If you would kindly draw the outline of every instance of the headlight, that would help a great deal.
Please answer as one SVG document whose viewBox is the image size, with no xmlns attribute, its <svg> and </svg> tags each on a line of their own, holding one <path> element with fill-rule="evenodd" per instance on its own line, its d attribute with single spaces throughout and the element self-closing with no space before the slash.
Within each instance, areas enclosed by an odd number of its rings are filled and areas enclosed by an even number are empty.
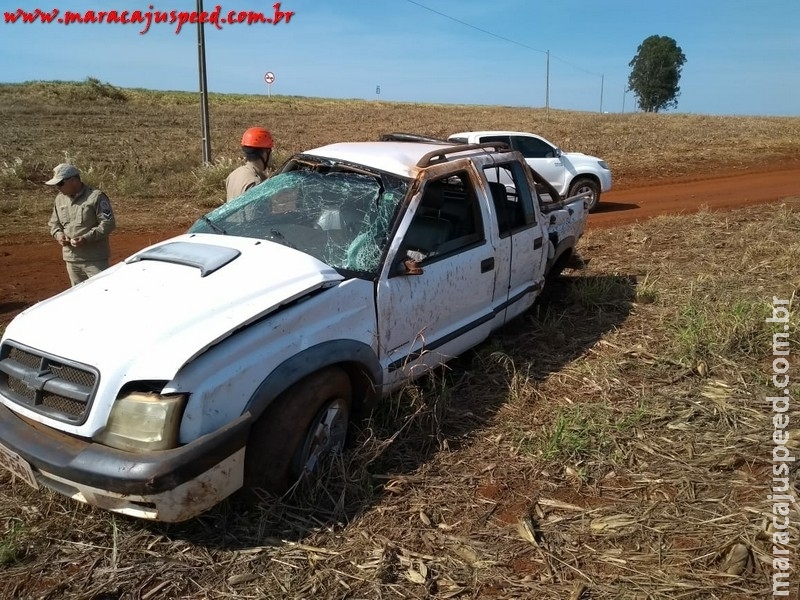
<svg viewBox="0 0 800 600">
<path fill-rule="evenodd" d="M 179 428 L 182 412 L 188 396 L 184 395 L 164 396 L 155 393 L 143 392 L 132 392 L 116 400 L 113 406 L 105 429 L 95 437 L 95 441 L 117 449 L 137 451 L 146 450 L 162 450 L 177 447 Z"/>
<path fill-rule="evenodd" d="M 610 169 L 608 165 L 605 160 L 600 160 L 599 162 L 598 160 L 598 165 L 602 168 L 607 170 L 611 170 Z"/>
</svg>

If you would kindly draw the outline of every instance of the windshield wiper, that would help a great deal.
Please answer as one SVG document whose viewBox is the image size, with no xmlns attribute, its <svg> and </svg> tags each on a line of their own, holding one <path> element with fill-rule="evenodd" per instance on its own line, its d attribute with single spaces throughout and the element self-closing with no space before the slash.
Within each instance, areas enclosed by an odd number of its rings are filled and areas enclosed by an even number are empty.
<svg viewBox="0 0 800 600">
<path fill-rule="evenodd" d="M 284 235 L 279 231 L 272 227 L 269 234 L 265 239 L 276 242 L 288 247 L 295 249 L 298 249 L 295 245 L 287 241 Z"/>
<path fill-rule="evenodd" d="M 225 235 L 227 235 L 226 231 L 218 225 L 209 219 L 206 215 L 201 216 L 201 220 L 208 224 L 215 232 Z"/>
</svg>

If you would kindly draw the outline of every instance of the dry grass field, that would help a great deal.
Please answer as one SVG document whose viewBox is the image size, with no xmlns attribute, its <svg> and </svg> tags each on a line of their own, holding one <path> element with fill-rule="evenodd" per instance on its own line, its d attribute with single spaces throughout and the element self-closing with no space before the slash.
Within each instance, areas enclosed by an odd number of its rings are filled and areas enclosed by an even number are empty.
<svg viewBox="0 0 800 600">
<path fill-rule="evenodd" d="M 239 141 L 245 128 L 262 124 L 273 132 L 277 145 L 272 166 L 279 166 L 290 154 L 331 142 L 375 139 L 384 132 L 403 131 L 443 137 L 453 132 L 478 129 L 504 129 L 535 131 L 565 149 L 599 155 L 611 164 L 617 190 L 627 185 L 679 176 L 695 176 L 775 165 L 775 161 L 800 160 L 800 118 L 725 117 L 637 113 L 605 114 L 495 106 L 434 105 L 288 97 L 210 95 L 212 166 L 202 166 L 199 94 L 121 89 L 93 80 L 80 83 L 36 83 L 0 86 L 0 190 L 0 212 L 5 236 L 41 234 L 52 204 L 52 191 L 42 185 L 58 162 L 72 161 L 84 171 L 86 181 L 107 192 L 121 218 L 120 228 L 147 229 L 189 224 L 224 198 L 223 179 L 240 161 Z"/>
<path fill-rule="evenodd" d="M 231 500 L 193 521 L 175 525 L 146 523 L 94 509 L 0 475 L 0 598 L 105 600 L 202 599 L 357 599 L 760 600 L 773 597 L 772 453 L 774 424 L 767 397 L 773 395 L 773 339 L 783 325 L 767 322 L 774 299 L 791 300 L 788 449 L 800 456 L 800 335 L 797 328 L 800 281 L 800 194 L 777 204 L 728 212 L 656 218 L 637 225 L 588 231 L 579 248 L 590 260 L 583 270 L 567 272 L 532 310 L 475 350 L 391 397 L 359 429 L 356 441 L 315 484 L 304 483 L 291 495 L 247 507 Z M 53 197 L 40 183 L 63 157 L 73 158 L 128 213 L 142 216 L 130 229 L 163 228 L 190 220 L 218 200 L 223 174 L 235 159 L 241 129 L 257 122 L 273 129 L 283 154 L 341 139 L 370 139 L 392 129 L 438 135 L 476 127 L 536 130 L 565 147 L 604 156 L 611 164 L 620 186 L 674 176 L 689 177 L 795 159 L 800 153 L 800 119 L 707 117 L 698 115 L 595 115 L 501 107 L 433 106 L 291 98 L 211 97 L 215 167 L 200 166 L 196 96 L 116 89 L 90 83 L 0 86 L 0 210 L 4 237 L 39 236 Z M 792 564 L 790 598 L 800 600 L 797 547 L 800 512 L 792 502 L 787 550 Z M 799 494 L 795 465 L 788 494 Z"/>
</svg>

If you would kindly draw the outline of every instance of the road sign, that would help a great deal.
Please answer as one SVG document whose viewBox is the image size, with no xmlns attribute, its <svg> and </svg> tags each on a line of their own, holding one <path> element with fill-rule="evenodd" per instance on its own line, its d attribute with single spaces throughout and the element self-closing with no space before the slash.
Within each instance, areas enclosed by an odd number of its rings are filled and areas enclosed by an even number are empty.
<svg viewBox="0 0 800 600">
<path fill-rule="evenodd" d="M 268 72 L 265 73 L 264 78 L 265 82 L 270 85 L 275 82 L 275 77 L 274 73 L 268 71 Z"/>
</svg>

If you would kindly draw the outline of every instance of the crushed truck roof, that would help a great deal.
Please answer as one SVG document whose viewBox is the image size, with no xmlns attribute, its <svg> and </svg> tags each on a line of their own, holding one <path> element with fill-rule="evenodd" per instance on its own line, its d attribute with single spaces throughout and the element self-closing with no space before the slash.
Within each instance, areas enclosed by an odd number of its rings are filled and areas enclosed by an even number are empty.
<svg viewBox="0 0 800 600">
<path fill-rule="evenodd" d="M 413 178 L 419 169 L 418 163 L 429 153 L 439 151 L 445 151 L 454 147 L 452 143 L 435 143 L 404 141 L 376 141 L 372 142 L 348 142 L 331 144 L 303 152 L 303 154 L 343 161 L 366 166 L 378 170 L 398 175 L 404 177 Z M 465 156 L 477 152 L 488 152 L 486 148 L 480 149 L 474 148 L 464 152 Z"/>
</svg>

